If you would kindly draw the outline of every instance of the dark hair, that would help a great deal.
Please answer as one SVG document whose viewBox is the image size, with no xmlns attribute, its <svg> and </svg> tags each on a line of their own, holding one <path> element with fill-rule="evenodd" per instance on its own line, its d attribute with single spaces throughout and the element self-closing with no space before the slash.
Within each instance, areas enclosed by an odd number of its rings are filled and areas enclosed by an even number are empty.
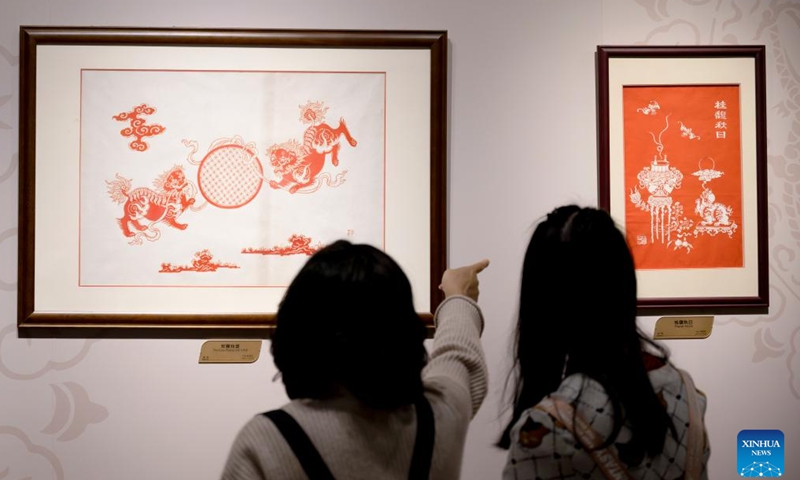
<svg viewBox="0 0 800 480">
<path fill-rule="evenodd" d="M 374 408 L 389 409 L 412 403 L 422 392 L 421 371 L 428 358 L 423 342 L 426 336 L 426 327 L 414 308 L 410 283 L 398 264 L 386 254 L 374 247 L 340 240 L 320 250 L 311 257 L 290 284 L 279 306 L 271 347 L 276 367 L 280 370 L 288 397 L 321 399 L 339 396 L 344 388 L 364 403 Z"/>
<path fill-rule="evenodd" d="M 615 440 L 624 422 L 629 421 L 633 431 L 632 443 L 651 455 L 662 452 L 667 430 L 675 431 L 671 421 L 656 395 L 648 377 L 643 356 L 649 344 L 655 349 L 663 361 L 667 360 L 667 351 L 643 335 L 636 325 L 637 287 L 633 259 L 624 236 L 607 213 L 601 210 L 570 205 L 555 209 L 535 228 L 523 262 L 515 358 L 516 385 L 514 390 L 512 418 L 497 445 L 507 449 L 510 444 L 510 430 L 525 410 L 537 404 L 547 395 L 557 390 L 564 377 L 580 372 L 600 383 L 610 397 L 614 412 L 613 430 L 602 446 L 608 446 Z"/>
</svg>

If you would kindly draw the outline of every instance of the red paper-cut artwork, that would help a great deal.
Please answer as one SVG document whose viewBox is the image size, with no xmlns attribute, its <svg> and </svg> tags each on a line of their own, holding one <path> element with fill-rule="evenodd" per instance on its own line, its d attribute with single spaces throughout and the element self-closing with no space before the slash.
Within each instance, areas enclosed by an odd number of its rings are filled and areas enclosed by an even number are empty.
<svg viewBox="0 0 800 480">
<path fill-rule="evenodd" d="M 185 223 L 181 223 L 177 220 L 186 210 L 194 205 L 196 189 L 193 184 L 186 179 L 183 167 L 177 165 L 163 173 L 152 182 L 155 188 L 143 187 L 132 188 L 132 180 L 117 174 L 115 180 L 106 181 L 108 194 L 114 202 L 123 204 L 123 216 L 117 219 L 120 228 L 124 236 L 133 238 L 129 243 L 133 245 L 141 245 L 144 238 L 150 242 L 158 240 L 161 234 L 156 226 L 161 223 L 183 231 L 189 226 Z"/>
<path fill-rule="evenodd" d="M 267 151 L 275 178 L 268 183 L 274 189 L 283 189 L 293 193 L 311 193 L 318 190 L 324 184 L 333 187 L 341 185 L 348 170 L 341 171 L 334 179 L 328 172 L 321 173 L 328 158 L 332 166 L 337 167 L 339 163 L 340 140 L 342 135 L 353 148 L 358 143 L 351 135 L 343 118 L 339 120 L 336 129 L 325 123 L 325 115 L 328 109 L 323 102 L 309 102 L 300 106 L 300 121 L 308 126 L 303 135 L 303 145 L 294 139 L 278 144 L 272 145 Z"/>
<path fill-rule="evenodd" d="M 289 245 L 269 247 L 247 247 L 243 249 L 241 253 L 246 254 L 277 255 L 281 256 L 296 255 L 304 255 L 311 256 L 325 246 L 319 243 L 311 246 L 312 238 L 301 234 L 293 234 L 289 239 Z"/>
<path fill-rule="evenodd" d="M 686 86 L 629 86 L 623 88 L 623 113 L 625 148 L 625 186 L 627 195 L 625 227 L 637 269 L 716 268 L 741 267 L 743 263 L 742 219 L 742 172 L 739 86 L 730 85 L 690 85 Z"/>
<path fill-rule="evenodd" d="M 119 133 L 124 137 L 135 137 L 128 145 L 132 150 L 142 152 L 146 151 L 149 147 L 144 138 L 162 134 L 166 129 L 163 125 L 155 124 L 147 124 L 145 119 L 140 117 L 146 115 L 151 115 L 156 112 L 155 108 L 143 103 L 134 107 L 128 112 L 122 112 L 112 117 L 116 121 L 128 121 L 130 126 L 123 129 Z"/>
<path fill-rule="evenodd" d="M 263 182 L 263 173 L 262 166 L 257 157 L 254 142 L 245 144 L 241 137 L 219 139 L 212 143 L 204 157 L 200 160 L 194 159 L 193 155 L 198 149 L 197 142 L 192 140 L 183 140 L 183 144 L 193 149 L 187 158 L 188 162 L 194 165 L 198 165 L 198 183 L 201 194 L 209 203 L 219 208 L 230 209 L 240 208 L 249 203 L 254 199 L 260 190 Z"/>
<path fill-rule="evenodd" d="M 286 288 L 304 260 L 338 237 L 385 247 L 386 223 L 386 72 L 374 71 L 296 71 L 141 69 L 123 70 L 86 68 L 81 71 L 79 258 L 78 285 L 90 288 L 168 287 L 185 288 L 229 287 Z"/>
<path fill-rule="evenodd" d="M 240 269 L 238 265 L 231 263 L 225 263 L 214 260 L 213 255 L 208 249 L 204 249 L 195 253 L 190 265 L 173 265 L 170 263 L 162 263 L 159 273 L 201 272 L 216 272 L 219 268 Z"/>
</svg>

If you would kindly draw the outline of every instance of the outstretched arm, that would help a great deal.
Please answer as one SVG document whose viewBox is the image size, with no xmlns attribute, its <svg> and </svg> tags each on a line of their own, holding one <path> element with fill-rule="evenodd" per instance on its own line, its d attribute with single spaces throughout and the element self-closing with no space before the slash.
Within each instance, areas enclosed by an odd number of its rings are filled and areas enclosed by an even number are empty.
<svg viewBox="0 0 800 480">
<path fill-rule="evenodd" d="M 464 405 L 470 417 L 475 416 L 487 393 L 487 367 L 480 339 L 483 328 L 483 317 L 480 309 L 476 302 L 479 294 L 478 274 L 489 265 L 488 259 L 472 265 L 449 270 L 444 273 L 440 287 L 447 297 L 438 307 L 434 317 L 436 328 L 429 363 L 422 375 L 425 380 L 443 381 L 456 384 Z"/>
</svg>

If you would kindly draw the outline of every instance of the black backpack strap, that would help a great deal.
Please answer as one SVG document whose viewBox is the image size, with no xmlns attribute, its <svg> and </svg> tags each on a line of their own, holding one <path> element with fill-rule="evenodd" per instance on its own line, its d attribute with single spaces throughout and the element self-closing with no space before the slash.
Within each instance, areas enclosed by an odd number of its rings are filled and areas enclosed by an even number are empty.
<svg viewBox="0 0 800 480">
<path fill-rule="evenodd" d="M 415 403 L 417 419 L 417 431 L 409 475 L 409 480 L 420 480 L 429 478 L 432 458 L 435 434 L 435 423 L 432 409 L 430 403 L 424 395 L 421 395 L 417 402 Z"/>
<path fill-rule="evenodd" d="M 290 414 L 282 410 L 272 410 L 262 414 L 270 419 L 276 426 L 294 453 L 310 480 L 334 480 L 333 476 L 317 450 L 307 435 L 299 424 Z"/>
<path fill-rule="evenodd" d="M 302 428 L 292 416 L 283 410 L 274 410 L 262 413 L 274 423 L 294 453 L 310 480 L 335 480 L 318 451 Z M 417 419 L 417 429 L 415 443 L 409 473 L 409 480 L 421 480 L 429 478 L 432 458 L 435 434 L 435 423 L 432 409 L 427 399 L 423 396 L 415 403 Z"/>
</svg>

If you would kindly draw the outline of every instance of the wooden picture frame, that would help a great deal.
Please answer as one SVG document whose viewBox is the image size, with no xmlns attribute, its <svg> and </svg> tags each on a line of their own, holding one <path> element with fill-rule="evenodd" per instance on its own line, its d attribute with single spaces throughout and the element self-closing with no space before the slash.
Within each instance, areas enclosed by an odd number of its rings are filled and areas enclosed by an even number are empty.
<svg viewBox="0 0 800 480">
<path fill-rule="evenodd" d="M 703 313 L 766 313 L 769 304 L 767 216 L 765 46 L 597 46 L 599 176 L 598 181 L 598 202 L 625 232 L 634 255 L 639 289 L 639 314 L 644 315 Z"/>
<path fill-rule="evenodd" d="M 285 287 L 310 254 L 338 238 L 373 244 L 395 258 L 411 280 L 417 311 L 432 327 L 432 315 L 442 298 L 437 286 L 446 267 L 447 31 L 268 30 L 22 26 L 20 30 L 20 158 L 18 330 L 21 336 L 216 337 L 268 337 Z"/>
</svg>

